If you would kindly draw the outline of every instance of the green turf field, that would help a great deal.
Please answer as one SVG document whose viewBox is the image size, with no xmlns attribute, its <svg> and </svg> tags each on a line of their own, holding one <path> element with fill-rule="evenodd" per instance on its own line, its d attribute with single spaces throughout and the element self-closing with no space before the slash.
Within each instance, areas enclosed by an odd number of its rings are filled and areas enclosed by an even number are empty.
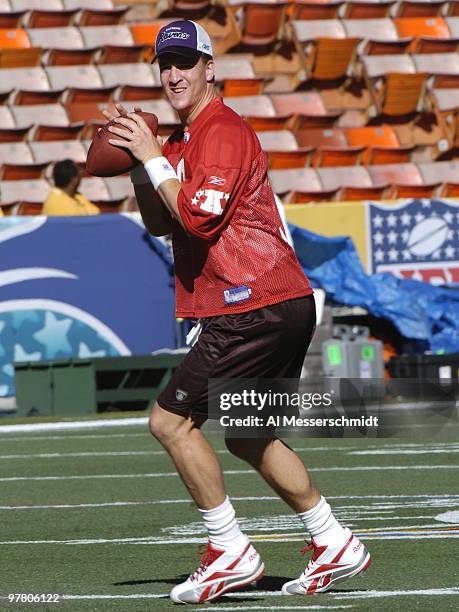
<svg viewBox="0 0 459 612">
<path fill-rule="evenodd" d="M 197 546 L 205 540 L 200 520 L 175 472 L 172 463 L 142 425 L 85 430 L 0 433 L 0 595 L 4 597 L 11 593 L 59 594 L 60 603 L 9 604 L 7 599 L 0 600 L 0 610 L 30 609 L 126 612 L 166 610 L 176 607 L 167 599 L 170 588 L 198 566 Z M 189 605 L 189 609 L 254 611 L 263 610 L 438 611 L 459 609 L 458 566 L 457 560 L 459 495 L 457 464 L 459 447 L 455 430 L 421 441 L 388 439 L 288 440 L 299 451 L 340 520 L 360 536 L 372 554 L 373 564 L 364 577 L 345 581 L 331 592 L 310 598 L 283 597 L 278 593 L 283 582 L 300 574 L 305 559 L 300 555 L 304 537 L 298 520 L 250 468 L 224 451 L 221 438 L 214 438 L 225 473 L 226 483 L 244 530 L 249 534 L 265 560 L 266 576 L 257 586 L 203 607 Z M 441 522 L 437 516 L 446 514 L 448 522 Z"/>
</svg>

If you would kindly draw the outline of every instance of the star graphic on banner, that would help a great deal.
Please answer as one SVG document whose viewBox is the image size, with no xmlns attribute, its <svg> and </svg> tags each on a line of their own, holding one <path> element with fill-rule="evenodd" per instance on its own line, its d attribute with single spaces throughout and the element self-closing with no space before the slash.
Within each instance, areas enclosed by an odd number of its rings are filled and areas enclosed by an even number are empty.
<svg viewBox="0 0 459 612">
<path fill-rule="evenodd" d="M 437 250 L 433 252 L 431 256 L 433 260 L 434 259 L 440 259 L 441 251 L 441 249 L 437 249 Z"/>
<path fill-rule="evenodd" d="M 404 212 L 401 216 L 401 221 L 402 225 L 407 226 L 407 225 L 409 226 L 411 222 L 411 215 L 407 214 L 409 213 Z"/>
<path fill-rule="evenodd" d="M 447 225 L 451 225 L 453 221 L 453 215 L 450 211 L 446 211 L 443 215 L 444 220 L 449 224 Z"/>
<path fill-rule="evenodd" d="M 103 357 L 106 355 L 106 351 L 102 349 L 102 350 L 91 351 L 87 345 L 86 343 L 82 342 L 79 345 L 78 356 L 81 358 L 99 357 Z"/>
<path fill-rule="evenodd" d="M 430 200 L 426 199 L 422 199 L 421 202 L 423 208 L 430 208 L 431 203 Z"/>
<path fill-rule="evenodd" d="M 448 231 L 447 240 L 453 240 L 454 238 L 454 234 L 453 230 L 450 230 Z"/>
<path fill-rule="evenodd" d="M 455 249 L 452 245 L 448 245 L 444 250 L 445 252 L 445 256 L 449 259 L 453 259 L 455 256 Z"/>
<path fill-rule="evenodd" d="M 384 259 L 384 253 L 383 251 L 378 249 L 375 253 L 375 260 L 378 262 L 382 262 Z"/>
<path fill-rule="evenodd" d="M 33 335 L 35 339 L 45 346 L 46 358 L 53 358 L 60 352 L 65 354 L 69 354 L 72 352 L 72 348 L 67 338 L 68 332 L 72 324 L 72 320 L 68 318 L 59 320 L 52 312 L 46 312 L 44 327 Z"/>
<path fill-rule="evenodd" d="M 397 218 L 393 213 L 390 213 L 387 217 L 387 222 L 389 227 L 394 227 L 396 226 Z"/>
<path fill-rule="evenodd" d="M 407 250 L 405 251 L 403 251 L 403 259 L 406 260 L 411 260 L 412 258 L 412 257 L 411 253 Z"/>
<path fill-rule="evenodd" d="M 381 228 L 383 223 L 383 217 L 379 215 L 376 215 L 373 220 L 374 227 L 377 228 Z"/>
<path fill-rule="evenodd" d="M 402 239 L 405 243 L 408 242 L 409 236 L 410 236 L 410 232 L 406 230 L 404 230 L 401 234 Z"/>
<path fill-rule="evenodd" d="M 40 351 L 34 351 L 28 354 L 23 347 L 19 344 L 15 344 L 14 349 L 14 362 L 27 361 L 36 361 L 40 359 L 42 355 Z"/>
<path fill-rule="evenodd" d="M 388 253 L 388 254 L 390 261 L 396 261 L 398 257 L 398 254 L 397 250 L 392 248 Z"/>
<path fill-rule="evenodd" d="M 379 231 L 375 233 L 373 237 L 376 245 L 382 245 L 384 240 L 384 235 L 380 232 Z"/>
<path fill-rule="evenodd" d="M 415 215 L 415 219 L 417 223 L 419 223 L 426 218 L 425 217 L 422 213 L 418 213 Z"/>
<path fill-rule="evenodd" d="M 396 244 L 397 240 L 397 233 L 392 230 L 388 233 L 387 238 L 388 236 L 388 243 L 391 244 Z"/>
</svg>

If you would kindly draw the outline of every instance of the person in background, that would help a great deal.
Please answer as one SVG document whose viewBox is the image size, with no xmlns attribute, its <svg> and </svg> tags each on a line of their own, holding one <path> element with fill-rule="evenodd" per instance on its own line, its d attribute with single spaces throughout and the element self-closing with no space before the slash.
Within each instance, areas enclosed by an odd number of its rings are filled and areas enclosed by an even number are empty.
<svg viewBox="0 0 459 612">
<path fill-rule="evenodd" d="M 99 208 L 87 199 L 85 196 L 78 192 L 78 188 L 81 180 L 81 171 L 77 164 L 69 159 L 57 162 L 54 166 L 53 173 L 54 188 L 50 192 L 44 203 L 42 214 L 49 216 L 82 216 L 100 214 Z"/>
</svg>

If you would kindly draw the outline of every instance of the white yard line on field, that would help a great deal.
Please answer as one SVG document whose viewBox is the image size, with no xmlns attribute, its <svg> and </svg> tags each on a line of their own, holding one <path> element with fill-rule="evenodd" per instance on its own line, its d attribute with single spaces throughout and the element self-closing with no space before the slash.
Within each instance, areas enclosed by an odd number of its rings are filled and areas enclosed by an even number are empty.
<svg viewBox="0 0 459 612">
<path fill-rule="evenodd" d="M 109 479 L 138 478 L 150 478 L 173 477 L 177 476 L 177 472 L 152 472 L 154 473 L 131 474 L 108 474 L 56 476 L 27 476 L 1 477 L 0 482 L 33 481 L 51 481 L 74 480 Z M 458 469 L 457 465 L 414 465 L 398 466 L 390 465 L 388 466 L 352 466 L 348 467 L 338 466 L 329 467 L 309 468 L 309 472 L 339 472 L 382 471 L 405 470 L 423 470 Z M 258 475 L 256 471 L 250 470 L 224 470 L 223 474 L 230 475 L 245 475 L 247 474 Z"/>
</svg>

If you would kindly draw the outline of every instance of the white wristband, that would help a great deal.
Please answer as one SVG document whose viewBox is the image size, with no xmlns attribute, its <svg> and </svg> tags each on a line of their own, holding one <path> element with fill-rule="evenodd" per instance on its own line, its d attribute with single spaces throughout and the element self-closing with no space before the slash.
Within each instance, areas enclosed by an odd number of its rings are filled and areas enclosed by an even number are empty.
<svg viewBox="0 0 459 612">
<path fill-rule="evenodd" d="M 148 174 L 155 190 L 157 190 L 160 184 L 169 179 L 178 179 L 177 175 L 169 161 L 164 157 L 156 157 L 147 161 L 144 165 L 144 167 Z"/>
</svg>

